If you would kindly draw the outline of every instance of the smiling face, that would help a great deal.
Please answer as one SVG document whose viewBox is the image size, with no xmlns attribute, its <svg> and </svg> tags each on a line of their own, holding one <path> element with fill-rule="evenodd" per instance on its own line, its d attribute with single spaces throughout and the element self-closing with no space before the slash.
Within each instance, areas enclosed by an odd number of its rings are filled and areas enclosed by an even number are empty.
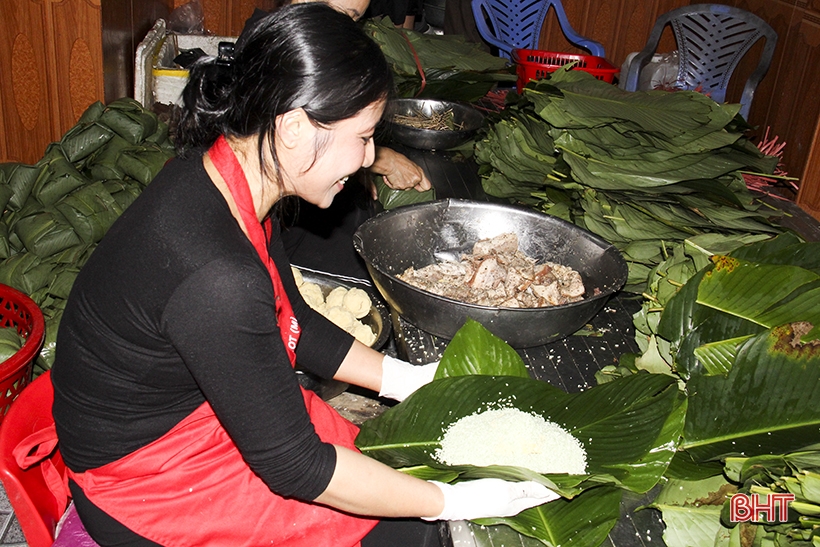
<svg viewBox="0 0 820 547">
<path fill-rule="evenodd" d="M 373 163 L 375 156 L 373 134 L 384 110 L 385 101 L 378 101 L 365 108 L 355 116 L 335 123 L 327 127 L 319 127 L 303 120 L 298 127 L 302 138 L 295 140 L 288 150 L 287 156 L 279 154 L 283 169 L 283 180 L 287 193 L 296 195 L 308 202 L 322 208 L 326 208 L 330 206 L 334 198 L 343 188 L 348 176 Z M 285 166 L 285 157 L 290 159 Z"/>
</svg>

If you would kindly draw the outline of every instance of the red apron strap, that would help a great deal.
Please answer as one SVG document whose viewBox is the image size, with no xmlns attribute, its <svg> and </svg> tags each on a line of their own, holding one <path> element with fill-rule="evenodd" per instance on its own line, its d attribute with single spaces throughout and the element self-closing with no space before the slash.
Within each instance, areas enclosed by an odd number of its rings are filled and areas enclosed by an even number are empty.
<svg viewBox="0 0 820 547">
<path fill-rule="evenodd" d="M 68 504 L 69 495 L 68 484 L 68 477 L 66 473 L 58 471 L 52 460 L 56 450 L 58 440 L 54 423 L 32 433 L 19 442 L 12 452 L 14 459 L 21 469 L 27 470 L 34 466 L 39 464 L 44 479 L 49 490 L 55 498 L 59 507 L 65 508 Z"/>
<path fill-rule="evenodd" d="M 268 239 L 257 217 L 248 183 L 242 168 L 224 136 L 220 136 L 208 152 L 211 161 L 226 183 L 242 218 L 250 239 L 260 258 L 267 268 L 271 276 L 276 306 L 276 312 L 282 338 L 293 366 L 295 364 L 295 350 L 300 334 L 300 329 L 285 291 L 277 268 L 270 256 L 267 247 Z M 270 234 L 271 221 L 269 217 L 265 221 Z"/>
</svg>

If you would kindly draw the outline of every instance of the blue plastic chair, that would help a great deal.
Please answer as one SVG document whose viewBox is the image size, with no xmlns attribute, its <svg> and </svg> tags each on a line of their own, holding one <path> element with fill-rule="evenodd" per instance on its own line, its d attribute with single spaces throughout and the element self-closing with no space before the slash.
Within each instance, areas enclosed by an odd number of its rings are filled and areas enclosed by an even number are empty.
<svg viewBox="0 0 820 547">
<path fill-rule="evenodd" d="M 742 9 L 720 4 L 696 4 L 669 11 L 658 18 L 652 30 L 646 45 L 631 61 L 626 72 L 624 90 L 633 91 L 638 89 L 640 72 L 649 62 L 656 50 L 665 26 L 670 23 L 678 45 L 679 67 L 676 85 L 683 89 L 698 90 L 706 93 L 717 102 L 725 102 L 726 90 L 731 76 L 740 60 L 759 39 L 765 38 L 765 44 L 757 67 L 746 82 L 742 93 L 740 114 L 747 119 L 756 87 L 765 75 L 771 63 L 777 40 L 777 33 L 762 18 Z"/>
<path fill-rule="evenodd" d="M 510 58 L 512 49 L 538 49 L 541 28 L 550 7 L 554 8 L 561 28 L 567 39 L 575 45 L 589 50 L 593 56 L 605 57 L 604 47 L 597 42 L 584 37 L 575 32 L 567 19 L 561 0 L 472 0 L 471 5 L 477 28 L 482 38 L 490 44 L 498 48 L 500 57 Z"/>
</svg>

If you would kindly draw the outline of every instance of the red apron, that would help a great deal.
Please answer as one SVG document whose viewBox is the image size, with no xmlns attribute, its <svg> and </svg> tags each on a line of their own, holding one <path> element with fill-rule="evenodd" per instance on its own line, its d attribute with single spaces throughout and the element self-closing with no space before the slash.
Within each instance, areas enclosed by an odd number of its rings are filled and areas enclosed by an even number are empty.
<svg viewBox="0 0 820 547">
<path fill-rule="evenodd" d="M 207 402 L 158 440 L 115 462 L 81 473 L 70 474 L 94 504 L 135 532 L 164 546 L 250 546 L 271 545 L 292 547 L 355 546 L 377 524 L 376 520 L 352 516 L 321 505 L 283 498 L 273 493 L 247 465 Z M 247 182 L 236 158 L 223 136 L 209 149 L 209 156 L 229 187 L 254 246 L 270 272 L 281 334 L 293 365 L 300 330 L 275 265 L 267 252 L 267 239 L 256 216 Z M 322 441 L 353 449 L 358 428 L 344 418 L 312 392 L 302 389 L 304 401 L 314 427 Z"/>
</svg>

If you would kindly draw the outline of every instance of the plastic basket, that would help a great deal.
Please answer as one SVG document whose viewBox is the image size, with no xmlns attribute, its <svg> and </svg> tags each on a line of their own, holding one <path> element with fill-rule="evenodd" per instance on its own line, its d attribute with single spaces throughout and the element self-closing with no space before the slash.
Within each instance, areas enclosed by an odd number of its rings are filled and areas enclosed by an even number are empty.
<svg viewBox="0 0 820 547">
<path fill-rule="evenodd" d="M 547 74 L 556 70 L 569 63 L 574 63 L 573 69 L 584 71 L 589 73 L 598 79 L 611 84 L 619 70 L 602 57 L 586 55 L 579 55 L 528 49 L 513 49 L 512 58 L 515 63 L 518 78 L 517 85 L 519 93 L 530 80 L 537 80 L 545 78 Z"/>
<path fill-rule="evenodd" d="M 0 424 L 13 401 L 22 390 L 32 379 L 33 364 L 41 349 L 44 341 L 45 327 L 43 315 L 40 309 L 33 300 L 23 293 L 9 286 L 0 284 L 0 327 L 8 328 L 14 327 L 25 340 L 21 348 L 11 357 L 0 364 Z"/>
</svg>

